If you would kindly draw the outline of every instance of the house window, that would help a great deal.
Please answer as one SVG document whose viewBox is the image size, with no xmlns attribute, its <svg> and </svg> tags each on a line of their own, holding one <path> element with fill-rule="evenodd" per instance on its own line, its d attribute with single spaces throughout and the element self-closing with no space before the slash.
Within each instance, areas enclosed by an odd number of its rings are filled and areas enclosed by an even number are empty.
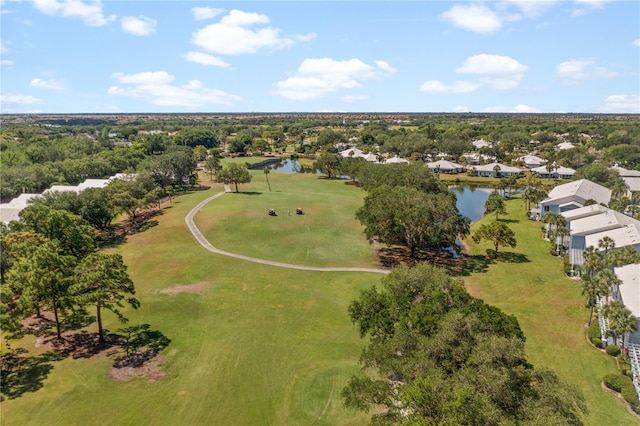
<svg viewBox="0 0 640 426">
<path fill-rule="evenodd" d="M 550 211 L 550 206 L 546 205 L 544 207 L 544 211 L 546 212 Z"/>
</svg>

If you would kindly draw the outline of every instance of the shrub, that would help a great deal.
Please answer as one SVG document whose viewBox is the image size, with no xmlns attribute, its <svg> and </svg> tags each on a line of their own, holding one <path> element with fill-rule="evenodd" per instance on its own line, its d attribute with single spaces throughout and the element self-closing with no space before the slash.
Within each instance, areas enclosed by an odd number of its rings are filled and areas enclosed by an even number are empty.
<svg viewBox="0 0 640 426">
<path fill-rule="evenodd" d="M 494 249 L 487 249 L 486 252 L 488 258 L 492 259 L 496 259 L 498 254 Z"/>
<path fill-rule="evenodd" d="M 618 374 L 609 374 L 603 377 L 603 381 L 606 387 L 617 392 L 621 392 L 622 388 L 623 388 L 624 384 L 625 377 Z"/>
<path fill-rule="evenodd" d="M 627 378 L 621 393 L 624 399 L 634 408 L 638 408 L 640 405 L 640 401 L 638 398 L 636 390 L 633 384 L 629 378 Z"/>
<path fill-rule="evenodd" d="M 599 348 L 603 347 L 602 346 L 602 342 L 600 338 L 598 337 L 594 337 L 596 338 L 590 338 L 591 343 L 595 346 Z"/>
<path fill-rule="evenodd" d="M 592 340 L 596 338 L 600 339 L 601 335 L 600 334 L 600 330 L 599 325 L 597 321 L 592 321 L 592 322 L 587 331 L 589 339 Z"/>
<path fill-rule="evenodd" d="M 620 348 L 616 345 L 608 345 L 606 348 L 606 352 L 607 354 L 615 357 L 619 355 L 621 352 Z"/>
</svg>

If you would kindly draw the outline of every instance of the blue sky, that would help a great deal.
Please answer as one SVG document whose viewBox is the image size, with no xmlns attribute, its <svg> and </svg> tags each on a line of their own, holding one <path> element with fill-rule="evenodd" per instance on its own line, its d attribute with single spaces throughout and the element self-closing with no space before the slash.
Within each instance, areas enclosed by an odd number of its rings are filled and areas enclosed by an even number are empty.
<svg viewBox="0 0 640 426">
<path fill-rule="evenodd" d="M 270 112 L 509 112 L 640 113 L 640 1 L 567 1 L 544 0 L 532 1 L 513 0 L 474 2 L 420 1 L 243 2 L 34 0 L 1 2 L 1 113 Z"/>
</svg>

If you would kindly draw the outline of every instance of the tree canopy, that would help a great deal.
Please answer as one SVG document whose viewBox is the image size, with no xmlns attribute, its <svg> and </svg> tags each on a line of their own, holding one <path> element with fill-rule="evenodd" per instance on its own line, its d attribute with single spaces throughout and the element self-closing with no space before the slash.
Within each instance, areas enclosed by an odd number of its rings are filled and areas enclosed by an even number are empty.
<svg viewBox="0 0 640 426">
<path fill-rule="evenodd" d="M 374 287 L 363 291 L 349 306 L 349 315 L 358 328 L 362 337 L 369 336 L 369 341 L 360 357 L 363 367 L 376 370 L 375 378 L 363 374 L 353 377 L 341 393 L 347 406 L 367 411 L 378 406 L 372 420 L 376 424 L 536 424 L 542 412 L 546 424 L 581 424 L 580 417 L 586 410 L 583 397 L 577 389 L 561 382 L 552 371 L 534 368 L 526 359 L 524 351 L 524 337 L 516 319 L 468 294 L 462 282 L 449 276 L 442 270 L 427 264 L 421 264 L 413 268 L 404 266 L 396 268 L 382 280 L 382 291 Z"/>
</svg>

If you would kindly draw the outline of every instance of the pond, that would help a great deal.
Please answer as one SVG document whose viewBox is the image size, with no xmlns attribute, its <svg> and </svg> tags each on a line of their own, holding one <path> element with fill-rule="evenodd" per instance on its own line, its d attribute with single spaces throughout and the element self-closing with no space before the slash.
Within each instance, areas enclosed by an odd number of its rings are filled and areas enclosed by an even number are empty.
<svg viewBox="0 0 640 426">
<path fill-rule="evenodd" d="M 484 205 L 489 196 L 495 189 L 488 187 L 478 187 L 467 185 L 463 185 L 459 186 L 453 186 L 449 189 L 454 192 L 457 198 L 457 206 L 458 210 L 461 215 L 469 218 L 473 222 L 483 217 L 484 213 Z"/>
<path fill-rule="evenodd" d="M 287 159 L 283 159 L 278 162 L 273 163 L 267 166 L 271 170 L 282 172 L 297 173 L 308 173 L 323 174 L 319 171 L 312 168 L 314 167 L 305 166 L 301 164 L 296 160 Z"/>
</svg>

